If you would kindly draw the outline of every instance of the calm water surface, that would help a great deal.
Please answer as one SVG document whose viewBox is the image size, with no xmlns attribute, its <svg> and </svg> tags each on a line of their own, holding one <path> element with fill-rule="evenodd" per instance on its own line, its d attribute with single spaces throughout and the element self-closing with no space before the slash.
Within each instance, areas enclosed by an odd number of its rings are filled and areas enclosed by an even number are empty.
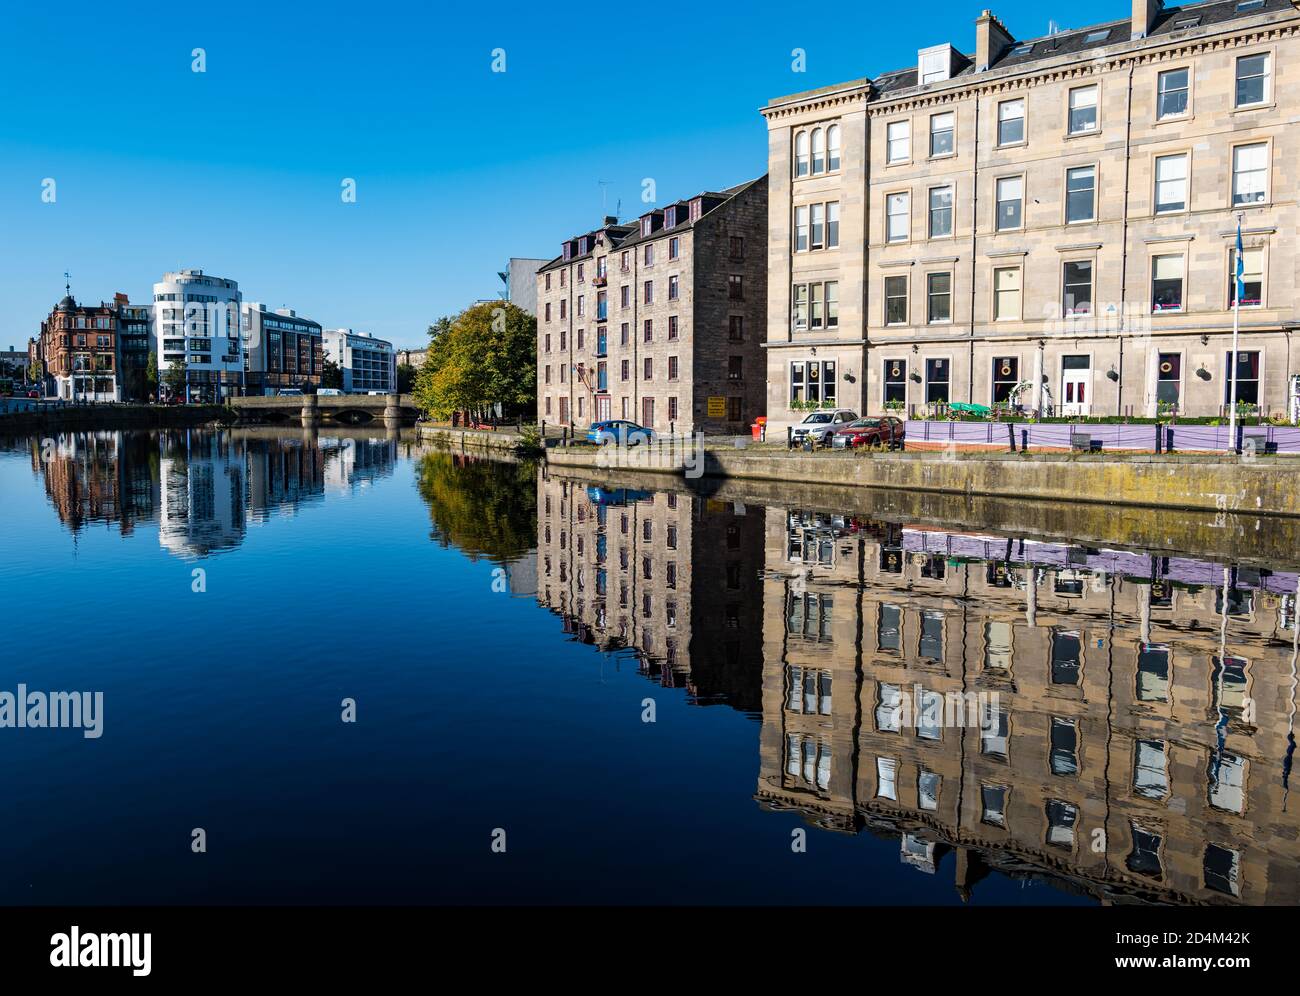
<svg viewBox="0 0 1300 996">
<path fill-rule="evenodd" d="M 102 691 L 102 737 L 67 729 L 0 729 L 7 817 L 0 826 L 0 903 L 758 902 L 891 904 L 1156 902 L 1295 903 L 1300 900 L 1300 800 L 1289 800 L 1296 706 L 1296 564 L 1231 564 L 1188 550 L 1176 556 L 871 518 L 833 504 L 759 505 L 677 486 L 590 480 L 422 450 L 392 433 L 256 430 L 81 434 L 0 441 L 0 601 L 7 619 L 0 690 Z M 206 830 L 207 854 L 191 853 L 193 828 Z M 342 722 L 342 700 L 356 701 L 356 722 Z"/>
</svg>

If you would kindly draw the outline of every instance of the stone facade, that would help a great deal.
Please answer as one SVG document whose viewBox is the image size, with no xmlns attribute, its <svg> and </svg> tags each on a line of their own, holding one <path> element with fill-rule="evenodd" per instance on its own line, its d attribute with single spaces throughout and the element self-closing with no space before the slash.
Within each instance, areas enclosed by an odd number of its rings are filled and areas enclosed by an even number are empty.
<svg viewBox="0 0 1300 996">
<path fill-rule="evenodd" d="M 648 212 L 629 225 L 608 217 L 601 228 L 564 242 L 561 254 L 537 273 L 538 327 L 538 419 L 580 430 L 598 419 L 629 419 L 663 432 L 741 434 L 763 410 L 763 363 L 759 342 L 765 324 L 767 267 L 764 252 L 767 211 L 766 177 L 717 193 L 706 193 Z"/>
<path fill-rule="evenodd" d="M 1170 10 L 1136 0 L 1132 19 L 1021 43 L 987 11 L 976 23 L 976 55 L 964 56 L 947 46 L 919 53 L 918 67 L 772 101 L 764 111 L 769 130 L 768 414 L 774 427 L 800 419 L 790 401 L 823 401 L 833 377 L 833 403 L 876 414 L 889 402 L 914 411 L 934 402 L 1007 403 L 1083 415 L 1219 414 L 1227 405 L 1233 316 L 1231 275 L 1238 216 L 1242 216 L 1246 290 L 1242 297 L 1238 399 L 1268 412 L 1285 412 L 1300 353 L 1292 350 L 1296 256 L 1286 233 L 1296 230 L 1297 139 L 1288 127 L 1300 53 L 1300 16 L 1289 2 L 1273 0 L 1242 10 L 1233 1 Z M 838 282 L 838 316 L 801 321 L 801 287 L 824 286 Z M 817 250 L 814 205 L 837 205 L 839 246 Z"/>
</svg>

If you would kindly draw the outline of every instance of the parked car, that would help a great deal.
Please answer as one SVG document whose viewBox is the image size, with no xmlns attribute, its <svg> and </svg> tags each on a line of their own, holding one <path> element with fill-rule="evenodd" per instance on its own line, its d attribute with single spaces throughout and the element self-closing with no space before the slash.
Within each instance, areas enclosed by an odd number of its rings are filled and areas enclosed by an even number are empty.
<svg viewBox="0 0 1300 996">
<path fill-rule="evenodd" d="M 321 388 L 317 390 L 318 396 L 339 396 L 343 395 L 343 391 L 339 389 L 329 388 Z"/>
<path fill-rule="evenodd" d="M 850 409 L 828 409 L 813 412 L 807 415 L 802 422 L 793 429 L 791 443 L 796 446 L 801 446 L 806 438 L 811 438 L 814 446 L 828 446 L 831 434 L 844 425 L 858 419 L 858 415 Z"/>
<path fill-rule="evenodd" d="M 277 396 L 284 397 L 295 397 L 302 396 L 302 391 L 297 388 L 282 388 L 277 391 Z"/>
<path fill-rule="evenodd" d="M 903 422 L 892 416 L 860 418 L 834 431 L 831 437 L 832 448 L 856 448 L 866 446 L 880 446 L 887 449 L 901 448 L 904 440 L 905 428 Z"/>
<path fill-rule="evenodd" d="M 654 431 L 629 420 L 606 420 L 592 423 L 587 433 L 587 441 L 597 445 L 613 443 L 617 445 L 637 445 L 644 442 L 648 443 L 654 439 Z"/>
<path fill-rule="evenodd" d="M 30 399 L 35 399 L 39 400 L 42 396 L 40 392 L 34 389 L 27 391 L 26 397 Z"/>
</svg>

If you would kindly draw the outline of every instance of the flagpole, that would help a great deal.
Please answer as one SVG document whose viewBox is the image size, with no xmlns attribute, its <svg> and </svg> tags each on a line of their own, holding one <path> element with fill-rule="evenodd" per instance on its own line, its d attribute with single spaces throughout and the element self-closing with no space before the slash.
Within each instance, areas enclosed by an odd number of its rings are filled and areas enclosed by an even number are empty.
<svg viewBox="0 0 1300 996">
<path fill-rule="evenodd" d="M 1243 248 L 1241 228 L 1242 215 L 1238 214 L 1236 256 L 1233 275 L 1234 287 L 1234 322 L 1232 346 L 1230 361 L 1230 442 L 1233 452 L 1239 452 L 1237 441 L 1237 397 L 1239 354 L 1238 350 L 1239 340 L 1239 314 L 1242 292 L 1242 276 L 1244 269 Z"/>
</svg>

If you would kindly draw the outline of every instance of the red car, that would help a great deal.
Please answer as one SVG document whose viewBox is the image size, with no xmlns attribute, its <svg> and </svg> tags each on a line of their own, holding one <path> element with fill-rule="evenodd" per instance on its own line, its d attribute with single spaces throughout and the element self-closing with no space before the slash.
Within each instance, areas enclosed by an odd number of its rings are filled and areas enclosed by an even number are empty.
<svg viewBox="0 0 1300 996">
<path fill-rule="evenodd" d="M 41 395 L 39 391 L 35 390 L 29 390 L 27 393 L 27 398 L 32 399 L 40 399 Z"/>
<path fill-rule="evenodd" d="M 905 428 L 902 421 L 892 416 L 860 418 L 835 431 L 831 439 L 831 447 L 836 448 L 853 448 L 878 446 L 885 449 L 902 448 L 904 442 Z"/>
</svg>

